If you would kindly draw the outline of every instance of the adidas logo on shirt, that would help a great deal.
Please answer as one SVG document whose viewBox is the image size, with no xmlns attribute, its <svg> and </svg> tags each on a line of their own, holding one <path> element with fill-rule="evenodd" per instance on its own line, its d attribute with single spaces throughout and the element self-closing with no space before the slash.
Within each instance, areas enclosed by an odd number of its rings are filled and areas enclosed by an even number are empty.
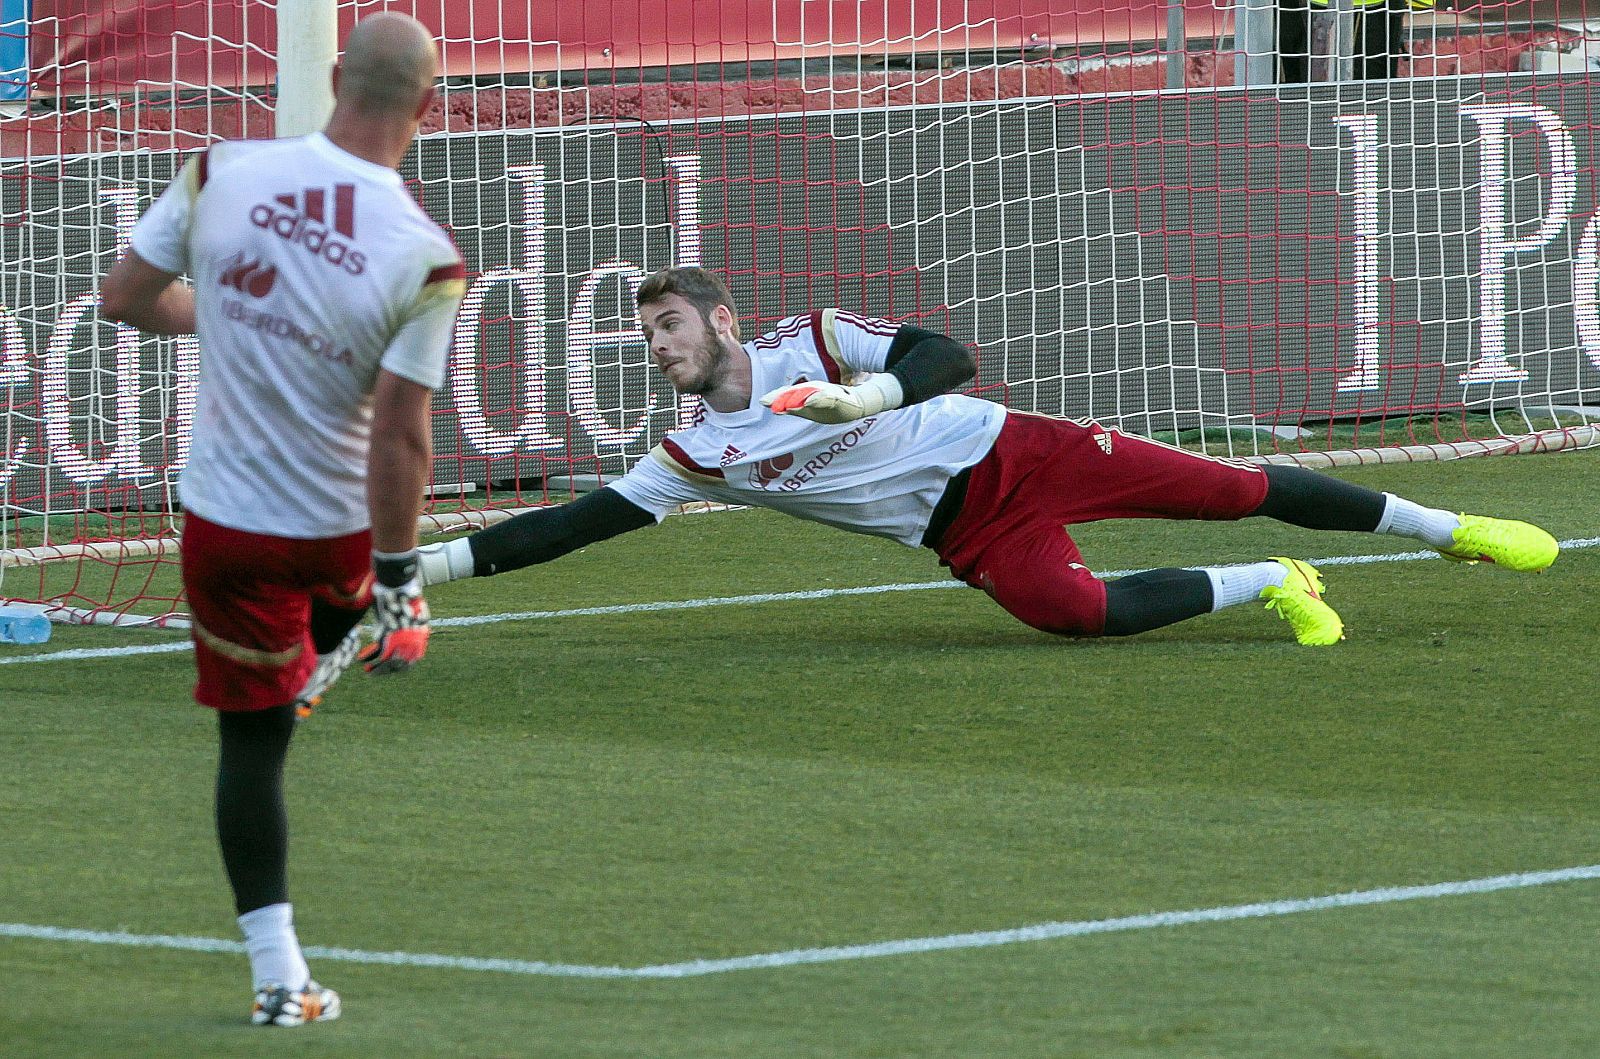
<svg viewBox="0 0 1600 1059">
<path fill-rule="evenodd" d="M 1113 444 L 1112 435 L 1106 431 L 1100 431 L 1093 434 L 1093 439 L 1102 451 L 1109 456 L 1112 452 Z"/>
<path fill-rule="evenodd" d="M 275 195 L 273 203 L 259 203 L 251 209 L 249 217 L 253 224 L 303 248 L 351 275 L 360 275 L 366 271 L 366 257 L 352 246 L 355 236 L 355 184 L 342 183 L 333 185 L 330 208 L 328 188 L 306 188 L 299 192 Z"/>
<path fill-rule="evenodd" d="M 746 454 L 736 446 L 729 444 L 720 456 L 720 466 L 726 467 L 745 458 Z"/>
</svg>

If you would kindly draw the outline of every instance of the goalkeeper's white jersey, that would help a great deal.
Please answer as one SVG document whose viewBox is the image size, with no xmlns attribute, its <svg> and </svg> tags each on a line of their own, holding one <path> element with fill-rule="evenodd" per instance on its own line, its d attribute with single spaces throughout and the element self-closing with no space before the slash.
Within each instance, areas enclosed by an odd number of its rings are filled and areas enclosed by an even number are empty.
<svg viewBox="0 0 1600 1059">
<path fill-rule="evenodd" d="M 912 546 L 919 546 L 934 508 L 951 477 L 989 453 L 1007 413 L 995 403 L 963 395 L 946 395 L 849 423 L 823 424 L 772 412 L 759 403 L 760 394 L 802 381 L 854 382 L 861 373 L 882 371 L 898 324 L 830 308 L 782 320 L 772 332 L 744 345 L 752 360 L 752 403 L 747 409 L 720 414 L 702 402 L 697 426 L 672 434 L 610 487 L 659 519 L 686 502 L 701 500 L 765 507 L 846 530 L 891 538 Z"/>
<path fill-rule="evenodd" d="M 325 538 L 356 532 L 369 526 L 365 489 L 372 391 L 380 367 L 432 389 L 442 384 L 455 313 L 464 291 L 465 267 L 450 237 L 422 212 L 395 171 L 351 155 L 318 133 L 297 139 L 219 143 L 191 161 L 134 228 L 130 243 L 139 256 L 161 270 L 188 274 L 195 286 L 200 369 L 192 446 L 178 485 L 185 508 L 229 528 L 291 538 Z"/>
</svg>

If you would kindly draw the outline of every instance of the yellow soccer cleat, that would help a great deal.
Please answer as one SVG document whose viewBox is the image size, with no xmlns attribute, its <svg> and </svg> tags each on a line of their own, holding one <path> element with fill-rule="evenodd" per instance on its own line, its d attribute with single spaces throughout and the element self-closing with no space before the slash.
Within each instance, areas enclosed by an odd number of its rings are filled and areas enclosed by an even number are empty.
<svg viewBox="0 0 1600 1059">
<path fill-rule="evenodd" d="M 1270 557 L 1287 569 L 1288 573 L 1283 586 L 1268 586 L 1261 591 L 1260 598 L 1267 600 L 1266 609 L 1274 610 L 1292 626 L 1299 644 L 1311 646 L 1333 645 L 1344 638 L 1343 623 L 1340 617 L 1322 598 L 1323 587 L 1320 575 L 1316 569 L 1304 561 L 1282 557 Z"/>
<path fill-rule="evenodd" d="M 1463 514 L 1459 516 L 1461 525 L 1454 531 L 1454 546 L 1440 552 L 1445 558 L 1459 562 L 1485 561 L 1514 571 L 1535 572 L 1548 568 L 1557 557 L 1559 549 L 1556 540 L 1544 530 L 1526 522 Z"/>
</svg>

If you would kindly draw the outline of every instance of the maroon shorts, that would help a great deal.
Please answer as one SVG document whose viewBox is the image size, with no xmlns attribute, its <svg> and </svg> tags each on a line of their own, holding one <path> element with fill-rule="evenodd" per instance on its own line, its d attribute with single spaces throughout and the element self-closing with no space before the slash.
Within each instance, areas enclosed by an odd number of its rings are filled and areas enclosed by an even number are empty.
<svg viewBox="0 0 1600 1059">
<path fill-rule="evenodd" d="M 312 598 L 341 608 L 364 609 L 370 601 L 371 544 L 368 531 L 327 539 L 289 539 L 221 527 L 192 514 L 186 515 L 181 541 L 182 576 L 191 613 L 198 678 L 194 696 L 200 704 L 226 711 L 260 710 L 288 704 L 299 693 L 317 661 L 309 629 Z"/>
<path fill-rule="evenodd" d="M 1261 468 L 1246 462 L 1199 455 L 1092 423 L 1010 412 L 992 450 L 972 468 L 962 509 L 943 535 L 937 554 L 958 578 L 989 593 L 1005 610 L 1034 628 L 1065 635 L 1096 636 L 1104 632 L 1106 586 L 1086 568 L 1066 526 L 1111 518 L 1235 520 L 1254 512 L 1266 497 L 1267 479 Z"/>
</svg>

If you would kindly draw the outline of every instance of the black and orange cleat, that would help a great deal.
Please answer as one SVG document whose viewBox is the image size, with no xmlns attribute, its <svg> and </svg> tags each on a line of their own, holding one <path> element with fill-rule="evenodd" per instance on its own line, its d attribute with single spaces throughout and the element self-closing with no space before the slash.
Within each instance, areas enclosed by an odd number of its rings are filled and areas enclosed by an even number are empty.
<svg viewBox="0 0 1600 1059">
<path fill-rule="evenodd" d="M 321 986 L 313 980 L 302 989 L 292 990 L 280 985 L 268 985 L 257 991 L 251 1015 L 251 1024 L 295 1027 L 310 1022 L 335 1020 L 341 1015 L 341 1002 L 338 993 Z"/>
</svg>

